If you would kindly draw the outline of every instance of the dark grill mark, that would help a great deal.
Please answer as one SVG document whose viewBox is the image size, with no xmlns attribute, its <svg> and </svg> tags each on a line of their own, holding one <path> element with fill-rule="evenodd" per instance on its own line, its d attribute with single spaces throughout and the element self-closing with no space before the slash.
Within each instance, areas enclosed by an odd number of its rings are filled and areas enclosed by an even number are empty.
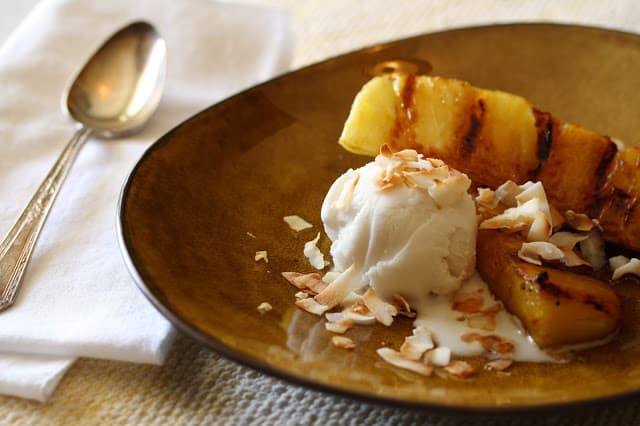
<svg viewBox="0 0 640 426">
<path fill-rule="evenodd" d="M 556 305 L 560 305 L 560 299 L 562 298 L 579 301 L 583 303 L 591 305 L 598 311 L 608 312 L 608 311 L 604 305 L 589 295 L 583 298 L 578 295 L 574 295 L 560 288 L 550 281 L 547 272 L 541 272 L 532 280 L 539 285 L 541 290 L 550 294 L 556 298 Z"/>
<path fill-rule="evenodd" d="M 608 166 L 614 157 L 617 152 L 617 148 L 615 144 L 607 137 L 609 141 L 609 146 L 607 150 L 604 154 L 595 172 L 596 175 L 599 179 L 598 184 L 598 188 L 601 188 L 604 183 L 606 179 L 606 170 Z"/>
<path fill-rule="evenodd" d="M 637 200 L 635 198 L 630 200 L 625 209 L 624 218 L 623 218 L 625 226 L 628 225 L 628 224 L 631 219 L 633 215 Z"/>
<path fill-rule="evenodd" d="M 393 127 L 391 131 L 390 146 L 393 151 L 406 148 L 414 148 L 421 152 L 420 146 L 416 146 L 416 140 L 415 131 L 413 124 L 417 119 L 417 112 L 415 109 L 415 99 L 416 77 L 414 74 L 409 74 L 406 78 L 400 97 L 400 105 L 396 113 L 396 119 Z"/>
<path fill-rule="evenodd" d="M 471 154 L 475 149 L 477 135 L 483 121 L 485 111 L 485 107 L 483 99 L 478 99 L 477 106 L 473 108 L 471 115 L 471 121 L 470 125 L 469 130 L 464 138 L 462 153 L 465 154 Z"/>
<path fill-rule="evenodd" d="M 537 134 L 537 156 L 539 161 L 535 169 L 529 171 L 529 179 L 534 180 L 536 179 L 542 169 L 544 163 L 550 156 L 552 146 L 554 118 L 548 113 L 540 111 L 534 108 L 532 111 L 535 117 L 535 123 Z"/>
<path fill-rule="evenodd" d="M 613 193 L 611 197 L 611 207 L 616 211 L 621 213 L 627 211 L 628 206 L 630 199 L 630 195 L 624 191 L 618 188 L 614 188 Z"/>
<path fill-rule="evenodd" d="M 560 288 L 550 281 L 549 277 L 547 272 L 542 272 L 536 276 L 533 281 L 537 283 L 542 291 L 552 294 L 555 298 L 560 297 L 571 299 L 571 295 L 566 291 Z"/>
<path fill-rule="evenodd" d="M 553 120 L 551 114 L 534 109 L 533 111 L 536 121 L 535 123 L 537 131 L 537 136 L 538 148 L 537 155 L 539 160 L 543 161 L 548 159 L 550 155 L 553 135 Z"/>
<path fill-rule="evenodd" d="M 592 207 L 590 213 L 591 217 L 596 217 L 600 215 L 607 203 L 607 198 L 613 195 L 611 191 L 611 187 L 607 184 L 608 177 L 606 171 L 616 155 L 617 151 L 616 145 L 607 137 L 609 141 L 609 145 L 607 150 L 604 154 L 598 166 L 595 171 L 597 178 L 595 196 L 596 201 Z"/>
<path fill-rule="evenodd" d="M 409 122 L 413 122 L 417 119 L 416 112 L 414 108 L 415 101 L 414 101 L 416 82 L 416 78 L 415 74 L 409 74 L 406 78 L 405 84 L 401 96 L 401 106 L 405 112 L 407 118 Z"/>
<path fill-rule="evenodd" d="M 589 297 L 588 296 L 584 303 L 594 306 L 594 308 L 598 311 L 603 311 L 604 309 L 603 305 L 597 301 Z"/>
</svg>

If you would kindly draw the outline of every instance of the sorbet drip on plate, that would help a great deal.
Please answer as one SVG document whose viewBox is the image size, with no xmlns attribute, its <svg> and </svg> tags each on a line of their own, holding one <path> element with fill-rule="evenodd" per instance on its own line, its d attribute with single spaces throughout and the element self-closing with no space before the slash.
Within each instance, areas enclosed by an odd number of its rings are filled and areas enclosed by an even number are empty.
<svg viewBox="0 0 640 426">
<path fill-rule="evenodd" d="M 517 361 L 540 362 L 552 362 L 557 361 L 538 347 L 528 335 L 517 318 L 506 311 L 491 293 L 487 285 L 478 274 L 474 275 L 464 283 L 458 293 L 470 295 L 469 300 L 481 300 L 482 307 L 489 312 L 488 316 L 480 312 L 465 314 L 455 308 L 457 303 L 449 297 L 433 295 L 425 299 L 416 307 L 417 315 L 415 322 L 416 327 L 423 326 L 428 328 L 431 332 L 435 341 L 441 346 L 449 348 L 452 354 L 464 357 L 483 355 L 498 358 L 509 358 Z M 495 349 L 483 347 L 483 340 L 488 347 L 492 343 L 506 343 L 504 352 L 500 353 L 500 346 L 494 344 Z M 473 298 L 474 294 L 480 297 Z"/>
</svg>

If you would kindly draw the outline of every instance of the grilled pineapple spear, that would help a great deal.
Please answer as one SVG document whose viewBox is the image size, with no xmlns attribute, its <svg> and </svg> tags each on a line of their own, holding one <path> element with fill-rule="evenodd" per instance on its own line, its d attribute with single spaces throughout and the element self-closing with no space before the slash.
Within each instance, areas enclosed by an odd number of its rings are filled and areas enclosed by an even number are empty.
<svg viewBox="0 0 640 426">
<path fill-rule="evenodd" d="M 518 316 L 531 336 L 541 348 L 555 347 L 599 339 L 609 335 L 618 328 L 621 317 L 621 308 L 619 299 L 609 285 L 595 278 L 559 269 L 531 264 L 520 259 L 517 253 L 524 239 L 517 234 L 511 234 L 498 230 L 480 230 L 477 239 L 478 271 L 509 311 Z"/>
<path fill-rule="evenodd" d="M 526 99 L 508 93 L 478 89 L 465 82 L 434 77 L 379 76 L 366 84 L 355 99 L 340 138 L 340 144 L 351 152 L 373 156 L 378 154 L 381 145 L 387 144 L 394 150 L 413 148 L 429 157 L 440 158 L 453 167 L 468 174 L 475 183 L 495 188 L 508 180 L 522 183 L 528 180 L 542 180 L 549 201 L 560 211 L 571 210 L 589 214 L 600 221 L 606 238 L 629 248 L 640 250 L 640 210 L 633 208 L 640 190 L 640 148 L 630 148 L 619 151 L 610 138 L 571 124 L 563 123 L 547 113 L 536 110 Z M 539 346 L 548 348 L 603 338 L 616 330 L 621 318 L 620 300 L 608 285 L 594 278 L 569 271 L 530 264 L 518 258 L 517 253 L 523 241 L 520 236 L 494 230 L 479 230 L 477 251 L 478 269 L 493 291 L 511 312 L 518 316 Z"/>
<path fill-rule="evenodd" d="M 605 239 L 634 250 L 640 250 L 640 208 L 635 208 L 640 194 L 640 148 L 629 148 L 619 151 L 610 138 L 572 124 L 561 122 L 548 113 L 537 110 L 524 98 L 503 92 L 478 89 L 463 81 L 435 77 L 407 75 L 377 77 L 368 82 L 356 97 L 340 138 L 340 144 L 351 152 L 376 156 L 382 144 L 387 143 L 394 150 L 413 148 L 429 157 L 439 158 L 468 175 L 476 183 L 494 188 L 510 179 L 519 184 L 529 180 L 542 180 L 550 202 L 562 211 L 568 209 L 587 214 L 601 222 Z"/>
</svg>

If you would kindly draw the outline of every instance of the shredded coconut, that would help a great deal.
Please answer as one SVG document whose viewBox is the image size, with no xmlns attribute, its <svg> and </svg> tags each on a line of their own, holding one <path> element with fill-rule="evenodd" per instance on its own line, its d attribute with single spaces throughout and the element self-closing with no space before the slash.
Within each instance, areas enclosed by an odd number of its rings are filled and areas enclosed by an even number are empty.
<svg viewBox="0 0 640 426">
<path fill-rule="evenodd" d="M 468 377 L 475 374 L 475 370 L 470 364 L 465 361 L 459 360 L 453 360 L 446 366 L 444 368 L 447 372 L 453 375 L 461 377 Z"/>
<path fill-rule="evenodd" d="M 350 349 L 348 350 L 355 348 L 355 343 L 349 338 L 342 336 L 333 336 L 331 340 L 334 346 L 339 348 L 346 349 Z"/>
<path fill-rule="evenodd" d="M 261 304 L 257 306 L 257 310 L 262 314 L 272 310 L 273 309 L 271 304 L 267 302 L 262 302 Z"/>
<path fill-rule="evenodd" d="M 543 241 L 536 241 L 523 243 L 518 253 L 518 257 L 532 264 L 541 265 L 542 263 L 540 259 L 551 260 L 557 260 L 561 259 L 565 256 L 564 252 L 555 245 L 549 242 Z"/>
<path fill-rule="evenodd" d="M 255 255 L 255 261 L 257 262 L 261 260 L 262 260 L 266 263 L 268 263 L 268 258 L 266 249 L 262 251 L 257 251 Z"/>
<path fill-rule="evenodd" d="M 297 232 L 300 231 L 311 228 L 314 226 L 299 216 L 295 215 L 287 216 L 283 217 L 283 219 L 289 226 L 293 230 Z"/>
<path fill-rule="evenodd" d="M 425 359 L 431 362 L 434 366 L 441 367 L 447 366 L 450 362 L 451 354 L 451 350 L 446 347 L 438 347 L 428 351 L 425 355 Z"/>
<path fill-rule="evenodd" d="M 618 256 L 610 259 L 610 264 L 615 265 L 619 265 L 614 269 L 612 278 L 616 281 L 626 274 L 632 274 L 640 277 L 640 260 L 636 258 L 632 258 L 622 265 L 620 261 L 623 256 Z"/>
<path fill-rule="evenodd" d="M 320 238 L 320 234 L 318 231 L 317 237 L 312 240 L 305 243 L 303 253 L 308 259 L 311 265 L 315 268 L 320 270 L 324 268 L 325 266 L 324 256 L 317 246 L 317 242 L 318 242 Z"/>
<path fill-rule="evenodd" d="M 322 315 L 330 308 L 327 306 L 319 303 L 312 298 L 306 298 L 295 301 L 295 305 L 308 312 L 320 316 Z"/>
<path fill-rule="evenodd" d="M 424 353 L 434 347 L 434 343 L 431 336 L 431 332 L 424 326 L 419 326 L 413 329 L 412 336 L 407 336 L 400 348 L 400 352 L 407 358 L 413 360 L 419 360 L 423 357 Z"/>
<path fill-rule="evenodd" d="M 392 365 L 426 376 L 430 376 L 433 371 L 433 366 L 428 362 L 422 362 L 408 359 L 399 352 L 387 347 L 383 347 L 376 350 L 377 353 L 383 360 Z"/>
<path fill-rule="evenodd" d="M 373 314 L 377 320 L 379 322 L 387 326 L 391 325 L 393 321 L 393 317 L 397 314 L 397 310 L 395 306 L 384 301 L 380 298 L 372 288 L 368 288 L 363 296 L 363 300 L 366 305 Z"/>
<path fill-rule="evenodd" d="M 497 359 L 488 362 L 484 365 L 483 369 L 490 371 L 503 371 L 510 367 L 513 363 L 513 360 L 509 359 Z"/>
</svg>

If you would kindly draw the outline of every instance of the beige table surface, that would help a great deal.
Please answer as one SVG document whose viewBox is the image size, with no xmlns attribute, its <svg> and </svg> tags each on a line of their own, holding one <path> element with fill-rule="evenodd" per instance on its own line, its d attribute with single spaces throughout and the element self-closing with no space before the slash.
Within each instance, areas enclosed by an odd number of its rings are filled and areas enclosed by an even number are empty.
<svg viewBox="0 0 640 426">
<path fill-rule="evenodd" d="M 600 425 L 640 425 L 640 399 L 588 409 L 576 413 L 526 417 L 521 416 L 470 418 L 451 418 L 362 403 L 316 392 L 286 383 L 227 361 L 186 337 L 179 336 L 165 365 L 161 367 L 82 359 L 73 366 L 49 401 L 40 403 L 8 397 L 0 397 L 0 424 L 222 424 L 337 424 L 362 425 L 385 424 L 423 424 L 438 425 L 461 424 L 532 424 L 569 425 L 577 424 Z M 243 3 L 275 5 L 290 10 L 297 44 L 293 64 L 295 68 L 370 44 L 448 28 L 500 22 L 546 21 L 595 25 L 640 33 L 640 2 L 633 0 L 534 1 L 478 0 L 385 1 L 309 0 L 247 0 Z M 3 40 L 27 9 L 24 3 L 0 0 L 0 40 Z"/>
</svg>

